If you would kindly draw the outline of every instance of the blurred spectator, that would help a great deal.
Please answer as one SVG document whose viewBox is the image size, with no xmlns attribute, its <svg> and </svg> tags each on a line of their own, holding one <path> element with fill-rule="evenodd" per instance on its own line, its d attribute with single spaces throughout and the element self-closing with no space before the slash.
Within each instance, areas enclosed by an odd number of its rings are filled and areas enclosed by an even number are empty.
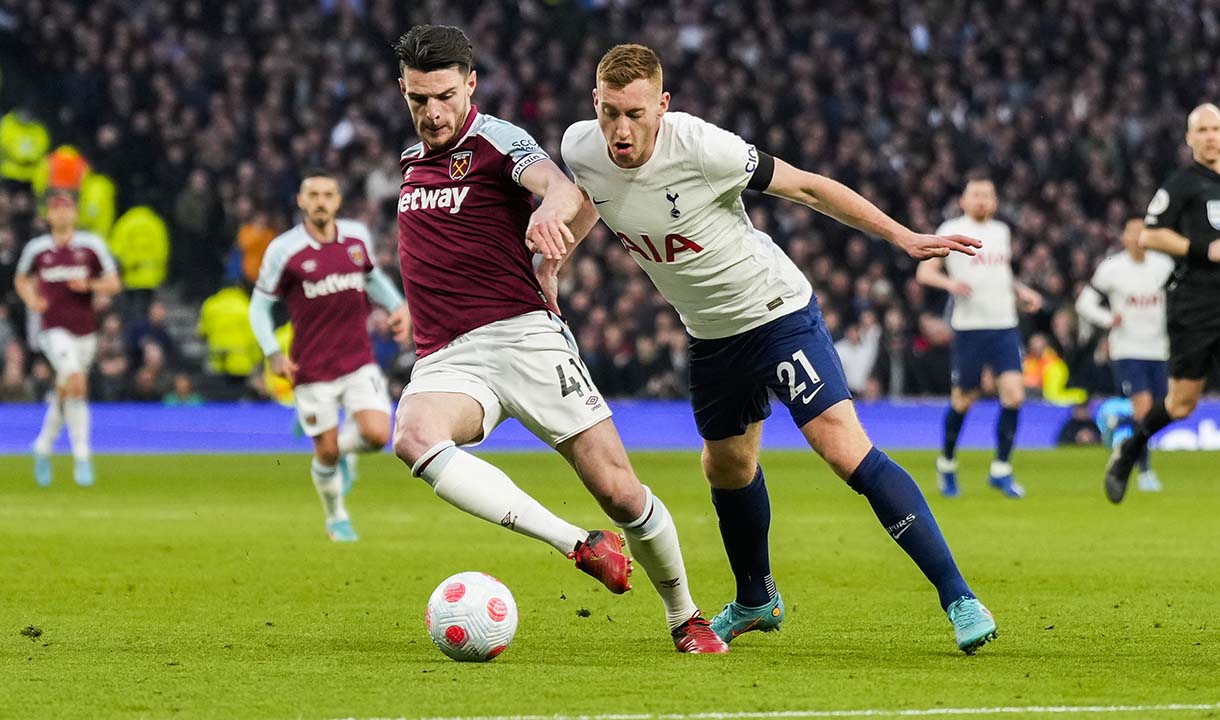
<svg viewBox="0 0 1220 720">
<path fill-rule="evenodd" d="M 143 346 L 146 342 L 152 342 L 159 347 L 168 366 L 175 368 L 179 366 L 179 355 L 177 346 L 166 325 L 167 311 L 164 303 L 154 299 L 150 304 L 146 315 L 130 322 L 126 337 L 126 347 L 132 366 L 138 366 L 144 353 Z"/>
<path fill-rule="evenodd" d="M 188 183 L 175 198 L 172 216 L 173 240 L 171 251 L 171 267 L 185 297 L 192 299 L 204 298 L 221 287 L 224 269 L 223 259 L 228 249 L 227 239 L 222 236 L 223 211 L 209 179 L 207 171 L 197 168 L 190 173 Z"/>
<path fill-rule="evenodd" d="M 135 372 L 131 388 L 130 399 L 139 402 L 161 402 L 163 398 L 171 390 L 171 380 L 164 362 L 164 356 L 159 345 L 154 342 L 147 341 L 141 346 L 142 352 L 142 363 Z"/>
<path fill-rule="evenodd" d="M 856 394 L 863 394 L 875 364 L 878 355 L 881 333 L 879 328 L 874 324 L 862 332 L 860 325 L 854 324 L 848 326 L 842 339 L 835 343 L 835 348 L 838 352 L 841 360 L 849 389 Z"/>
<path fill-rule="evenodd" d="M 1061 429 L 1057 439 L 1057 445 L 1096 445 L 1102 442 L 1101 434 L 1091 413 L 1088 403 L 1081 403 L 1073 406 L 1071 416 Z"/>
<path fill-rule="evenodd" d="M 229 380 L 231 385 L 243 385 L 261 360 L 261 353 L 248 319 L 249 307 L 249 296 L 241 287 L 226 287 L 205 300 L 201 308 L 197 333 L 207 341 L 209 357 L 208 366 L 209 371 Z"/>
<path fill-rule="evenodd" d="M 191 407 L 203 405 L 203 397 L 195 391 L 190 376 L 185 373 L 178 373 L 174 375 L 172 390 L 164 395 L 162 401 L 165 406 L 187 406 Z"/>
<path fill-rule="evenodd" d="M 111 250 L 119 266 L 130 315 L 136 317 L 146 314 L 152 300 L 153 292 L 165 279 L 169 254 L 169 239 L 166 224 L 151 207 L 139 206 L 126 211 L 116 222 L 108 241 Z"/>
<path fill-rule="evenodd" d="M 28 185 L 32 182 L 39 163 L 47 152 L 50 145 L 50 137 L 46 128 L 33 117 L 28 108 L 19 106 L 0 117 L 0 175 L 6 183 L 17 185 Z"/>
<path fill-rule="evenodd" d="M 241 254 L 241 274 L 251 287 L 256 283 L 263 256 L 267 248 L 277 235 L 277 231 L 270 223 L 270 215 L 266 209 L 257 208 L 252 211 L 248 221 L 241 226 L 237 234 L 237 247 Z"/>
<path fill-rule="evenodd" d="M 101 320 L 97 334 L 97 347 L 95 363 L 89 385 L 92 399 L 100 401 L 116 401 L 126 399 L 128 394 L 128 386 L 129 368 L 135 367 L 134 362 L 129 356 L 124 340 L 121 319 L 117 313 L 107 313 Z"/>
<path fill-rule="evenodd" d="M 3 350 L 3 371 L 0 377 L 0 402 L 30 402 L 34 401 L 34 396 L 25 380 L 25 355 L 21 345 L 15 341 L 4 342 L 0 339 L 0 346 Z"/>
</svg>

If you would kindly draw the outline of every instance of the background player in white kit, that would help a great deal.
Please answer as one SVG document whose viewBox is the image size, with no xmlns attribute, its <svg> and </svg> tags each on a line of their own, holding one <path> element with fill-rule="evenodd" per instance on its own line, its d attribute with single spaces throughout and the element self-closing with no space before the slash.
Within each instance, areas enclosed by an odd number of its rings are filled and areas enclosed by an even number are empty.
<svg viewBox="0 0 1220 720">
<path fill-rule="evenodd" d="M 786 612 L 770 572 L 768 541 L 770 505 L 759 457 L 762 421 L 771 413 L 769 390 L 783 403 L 813 448 L 853 490 L 865 496 L 881 524 L 935 587 L 961 649 L 969 654 L 996 635 L 995 621 L 964 581 L 921 491 L 910 475 L 871 443 L 856 416 L 840 361 L 807 279 L 781 249 L 751 225 L 740 194 L 750 188 L 807 205 L 856 228 L 884 238 L 917 259 L 973 250 L 979 243 L 968 238 L 919 235 L 902 226 L 852 190 L 828 178 L 804 172 L 762 152 L 735 135 L 691 115 L 669 111 L 659 57 L 642 45 L 620 45 L 607 52 L 599 62 L 593 99 L 598 119 L 574 123 L 563 136 L 563 157 L 587 197 L 573 229 L 581 239 L 600 216 L 678 312 L 690 335 L 690 391 L 696 423 L 704 441 L 703 462 L 727 555 L 737 583 L 737 596 L 712 620 L 713 628 L 726 642 L 748 631 L 778 629 Z M 551 259 L 543 270 L 553 270 L 559 262 Z"/>
<path fill-rule="evenodd" d="M 390 311 L 390 324 L 400 339 L 409 331 L 409 320 L 403 296 L 388 277 L 373 265 L 374 249 L 368 228 L 359 222 L 336 219 L 342 200 L 337 180 L 326 172 L 314 171 L 302 180 L 297 200 L 305 221 L 276 238 L 266 250 L 250 306 L 250 323 L 272 370 L 293 382 L 298 421 L 315 446 L 310 473 L 325 510 L 327 534 L 335 541 L 358 540 L 343 500 L 354 471 L 349 454 L 378 451 L 384 447 L 390 436 L 390 405 L 384 377 L 375 362 L 367 330 L 368 298 Z M 292 348 L 288 357 L 281 352 L 275 336 L 272 308 L 277 298 L 286 302 L 294 329 Z M 340 406 L 348 416 L 342 432 L 339 428 Z"/>
<path fill-rule="evenodd" d="M 41 430 L 33 446 L 36 482 L 45 488 L 52 480 L 50 453 L 66 421 L 75 462 L 73 479 L 80 486 L 91 486 L 95 479 L 90 447 L 91 426 L 86 381 L 96 350 L 96 327 L 93 306 L 94 294 L 110 296 L 120 292 L 121 285 L 114 260 L 100 236 L 76 230 L 78 213 L 75 196 L 68 192 L 51 190 L 46 198 L 49 233 L 30 240 L 19 257 L 15 279 L 15 288 L 28 309 L 39 316 L 38 346 L 56 372 L 55 388 L 47 400 L 48 407 Z"/>
<path fill-rule="evenodd" d="M 1164 397 L 1168 390 L 1168 369 L 1169 343 L 1166 325 L 1165 286 L 1175 268 L 1174 260 L 1163 253 L 1145 250 L 1138 242 L 1144 227 L 1143 216 L 1127 219 L 1122 234 L 1123 251 L 1110 256 L 1099 264 L 1089 284 L 1082 291 L 1075 304 L 1079 316 L 1100 328 L 1109 330 L 1109 353 L 1117 383 L 1123 395 L 1131 400 L 1133 421 L 1140 422 L 1151 408 L 1154 398 Z M 1138 488 L 1143 491 L 1160 491 L 1162 485 L 1150 465 L 1148 448 L 1144 447 L 1139 459 Z M 1102 307 L 1103 298 L 1108 302 L 1109 308 Z"/>
<path fill-rule="evenodd" d="M 1001 407 L 996 427 L 996 456 L 989 469 L 989 484 L 1011 498 L 1024 497 L 1024 489 L 1015 481 L 1010 460 L 1017 430 L 1019 410 L 1025 399 L 1022 370 L 1022 342 L 1018 328 L 1017 299 L 1029 313 L 1041 308 L 1041 295 L 1012 277 L 1011 234 L 1008 226 L 994 217 L 998 204 L 994 183 L 986 178 L 969 180 L 959 201 L 964 214 L 941 224 L 936 233 L 954 233 L 980 239 L 983 248 L 972 257 L 957 255 L 927 261 L 916 268 L 918 282 L 951 293 L 953 305 L 950 323 L 955 333 L 953 344 L 950 406 L 945 415 L 942 455 L 936 460 L 941 492 L 948 497 L 958 496 L 956 452 L 957 440 L 967 412 L 979 396 L 983 368 L 988 365 L 994 373 Z"/>
</svg>

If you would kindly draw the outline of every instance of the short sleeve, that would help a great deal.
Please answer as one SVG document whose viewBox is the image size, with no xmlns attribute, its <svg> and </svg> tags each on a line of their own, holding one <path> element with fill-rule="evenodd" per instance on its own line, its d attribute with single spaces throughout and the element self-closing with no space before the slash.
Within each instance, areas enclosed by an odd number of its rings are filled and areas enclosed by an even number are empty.
<svg viewBox="0 0 1220 720">
<path fill-rule="evenodd" d="M 549 155 L 544 151 L 528 132 L 510 123 L 496 119 L 488 121 L 480 134 L 500 152 L 505 156 L 505 171 L 514 183 L 520 184 L 521 175 L 528 167 L 538 162 L 549 159 Z"/>
<path fill-rule="evenodd" d="M 40 251 L 38 247 L 39 243 L 32 241 L 27 243 L 19 257 L 16 269 L 17 274 L 25 275 L 29 274 Z"/>
<path fill-rule="evenodd" d="M 1181 175 L 1176 175 L 1155 193 L 1148 206 L 1145 221 L 1146 227 L 1154 229 L 1169 229 L 1180 233 L 1179 225 L 1183 209 L 1188 199 L 1186 186 L 1180 179 Z"/>
<path fill-rule="evenodd" d="M 268 248 L 263 257 L 255 287 L 259 291 L 271 297 L 280 297 L 282 290 L 283 276 L 289 255 L 286 244 L 274 241 Z"/>
<path fill-rule="evenodd" d="M 86 238 L 85 244 L 91 251 L 94 257 L 93 269 L 95 276 L 100 276 L 117 272 L 117 266 L 111 253 L 103 240 L 99 236 L 91 235 Z"/>
<path fill-rule="evenodd" d="M 732 193 L 739 193 L 745 189 L 758 166 L 758 150 L 737 135 L 709 123 L 703 122 L 701 135 L 700 152 L 704 177 L 717 197 Z"/>
<path fill-rule="evenodd" d="M 1111 283 L 1109 277 L 1111 273 L 1109 272 L 1110 262 L 1108 259 L 1102 261 L 1097 267 L 1090 280 L 1089 285 L 1103 295 L 1109 295 L 1112 290 Z"/>
<path fill-rule="evenodd" d="M 356 221 L 349 221 L 350 225 L 346 226 L 346 231 L 349 236 L 360 241 L 364 249 L 364 256 L 363 269 L 365 273 L 370 272 L 375 268 L 376 264 L 374 260 L 375 254 L 375 248 L 370 229 L 364 223 Z"/>
</svg>

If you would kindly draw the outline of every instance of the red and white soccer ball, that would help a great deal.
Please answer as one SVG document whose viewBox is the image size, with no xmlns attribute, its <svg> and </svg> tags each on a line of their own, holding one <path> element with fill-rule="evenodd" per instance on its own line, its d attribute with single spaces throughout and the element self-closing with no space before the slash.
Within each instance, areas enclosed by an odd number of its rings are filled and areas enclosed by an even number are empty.
<svg viewBox="0 0 1220 720">
<path fill-rule="evenodd" d="M 506 649 L 514 637 L 518 623 L 518 610 L 512 594 L 502 582 L 488 574 L 477 572 L 462 572 L 447 578 L 432 592 L 425 614 L 425 625 L 434 644 L 449 657 L 458 661 L 484 662 L 494 658 Z"/>
</svg>

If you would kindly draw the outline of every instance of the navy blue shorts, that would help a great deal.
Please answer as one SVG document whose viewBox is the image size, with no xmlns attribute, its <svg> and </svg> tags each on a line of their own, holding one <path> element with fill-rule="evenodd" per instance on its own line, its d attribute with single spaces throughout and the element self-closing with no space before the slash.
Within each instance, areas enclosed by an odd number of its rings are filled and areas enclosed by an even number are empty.
<svg viewBox="0 0 1220 720">
<path fill-rule="evenodd" d="M 689 347 L 691 401 L 699 433 L 705 440 L 720 440 L 744 434 L 749 425 L 767 418 L 772 413 L 768 389 L 787 406 L 796 425 L 801 427 L 833 405 L 851 397 L 840 359 L 814 299 L 804 309 L 735 336 L 710 340 L 691 339 Z"/>
<path fill-rule="evenodd" d="M 1123 359 L 1113 361 L 1113 367 L 1116 383 L 1125 397 L 1129 397 L 1140 392 L 1149 392 L 1155 397 L 1162 397 L 1168 394 L 1168 365 L 1167 361 L 1131 359 Z"/>
<path fill-rule="evenodd" d="M 990 366 L 996 376 L 1009 371 L 1021 372 L 1023 359 L 1020 332 L 1015 328 L 1003 329 L 965 330 L 956 332 L 952 349 L 952 385 L 959 389 L 969 391 L 980 388 L 983 366 Z"/>
</svg>

